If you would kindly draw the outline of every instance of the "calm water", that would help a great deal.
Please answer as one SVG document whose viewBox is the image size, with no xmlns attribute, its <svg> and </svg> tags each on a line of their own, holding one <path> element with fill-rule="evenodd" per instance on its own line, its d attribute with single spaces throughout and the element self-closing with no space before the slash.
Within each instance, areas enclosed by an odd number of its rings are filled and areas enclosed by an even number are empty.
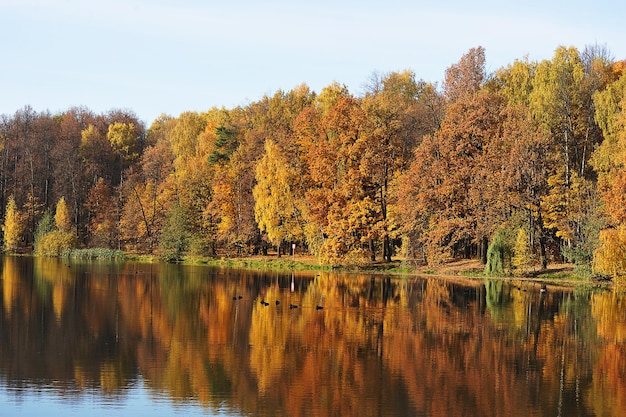
<svg viewBox="0 0 626 417">
<path fill-rule="evenodd" d="M 549 287 L 545 294 L 534 284 L 525 282 L 444 280 L 431 277 L 388 278 L 383 276 L 322 274 L 316 275 L 258 273 L 167 265 L 123 264 L 69 264 L 55 260 L 7 257 L 0 259 L 2 294 L 0 310 L 0 416 L 45 416 L 359 416 L 626 416 L 626 296 L 614 291 L 589 293 Z"/>
</svg>

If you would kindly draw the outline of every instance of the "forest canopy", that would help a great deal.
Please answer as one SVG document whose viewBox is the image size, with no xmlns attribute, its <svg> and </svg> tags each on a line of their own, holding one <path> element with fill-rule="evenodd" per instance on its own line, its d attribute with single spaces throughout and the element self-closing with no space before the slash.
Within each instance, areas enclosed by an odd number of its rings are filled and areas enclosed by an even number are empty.
<svg viewBox="0 0 626 417">
<path fill-rule="evenodd" d="M 604 46 L 592 45 L 580 51 L 572 47 L 558 47 L 551 59 L 535 62 L 524 58 L 488 74 L 484 48 L 472 48 L 446 70 L 442 86 L 418 79 L 412 70 L 372 75 L 365 92 L 358 96 L 336 82 L 315 93 L 305 84 L 264 97 L 245 106 L 182 113 L 177 117 L 162 115 L 147 128 L 132 111 L 115 110 L 100 115 L 80 106 L 60 113 L 37 112 L 28 106 L 0 118 L 0 200 L 5 251 L 27 250 L 62 235 L 64 246 L 101 247 L 158 254 L 171 261 L 190 255 L 244 256 L 276 250 L 287 254 L 294 244 L 329 265 L 362 263 L 399 257 L 434 264 L 460 258 L 499 259 L 499 270 L 520 271 L 562 261 L 574 262 L 581 271 L 620 278 L 626 273 L 626 61 L 615 60 Z"/>
</svg>

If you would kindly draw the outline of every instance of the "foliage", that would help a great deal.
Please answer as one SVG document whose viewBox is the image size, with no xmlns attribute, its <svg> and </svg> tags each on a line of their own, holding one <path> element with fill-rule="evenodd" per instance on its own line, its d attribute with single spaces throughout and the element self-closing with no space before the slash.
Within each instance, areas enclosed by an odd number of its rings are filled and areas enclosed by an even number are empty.
<svg viewBox="0 0 626 417">
<path fill-rule="evenodd" d="M 126 254 L 122 251 L 106 248 L 86 248 L 84 249 L 72 249 L 66 250 L 61 253 L 61 256 L 66 258 L 84 260 L 91 260 L 95 259 L 102 260 L 126 260 Z"/>
<path fill-rule="evenodd" d="M 183 208 L 179 205 L 174 205 L 167 214 L 165 226 L 161 234 L 159 243 L 161 259 L 167 262 L 177 262 L 181 261 L 189 246 L 190 233 L 186 215 Z"/>
<path fill-rule="evenodd" d="M 600 232 L 599 244 L 593 255 L 593 268 L 595 272 L 608 275 L 621 280 L 626 273 L 626 163 L 626 76 L 622 75 L 620 79 L 611 84 L 605 91 L 596 93 L 594 97 L 598 109 L 596 116 L 605 136 L 605 140 L 595 151 L 591 162 L 598 173 L 598 188 L 603 204 L 603 212 L 606 216 L 606 223 Z"/>
<path fill-rule="evenodd" d="M 593 262 L 594 271 L 610 276 L 618 280 L 623 281 L 626 274 L 626 225 L 621 225 L 614 229 L 605 229 L 600 232 L 600 247 L 594 253 L 594 264 Z"/>
<path fill-rule="evenodd" d="M 22 240 L 22 234 L 24 230 L 24 216 L 19 210 L 13 196 L 10 196 L 6 207 L 3 228 L 2 226 L 4 241 L 4 250 L 7 252 L 14 252 L 19 248 Z"/>
<path fill-rule="evenodd" d="M 581 237 L 575 245 L 567 246 L 563 249 L 563 254 L 567 260 L 575 265 L 574 271 L 577 275 L 590 278 L 593 274 L 593 262 L 594 252 L 600 247 L 600 236 L 602 228 L 605 224 L 606 220 L 601 217 L 596 217 L 582 224 L 580 233 Z M 599 215 L 601 211 L 597 210 L 594 214 Z"/>
<path fill-rule="evenodd" d="M 56 209 L 58 231 L 75 231 L 77 247 L 106 247 L 145 253 L 161 252 L 174 261 L 186 255 L 213 256 L 264 254 L 271 243 L 281 249 L 293 242 L 321 262 L 333 265 L 361 265 L 381 259 L 389 263 L 401 249 L 403 257 L 433 264 L 474 257 L 487 262 L 488 240 L 503 224 L 513 232 L 511 268 L 522 273 L 536 261 L 544 268 L 549 261 L 573 260 L 579 274 L 590 274 L 591 265 L 620 274 L 614 258 L 619 252 L 619 229 L 626 221 L 625 164 L 626 134 L 624 62 L 615 62 L 602 47 L 557 47 L 552 57 L 536 63 L 525 58 L 488 75 L 484 48 L 478 45 L 446 69 L 443 86 L 424 82 L 411 70 L 372 75 L 362 95 L 354 96 L 344 84 L 332 83 L 317 94 L 304 84 L 231 109 L 221 108 L 158 117 L 147 130 L 132 112 L 117 110 L 98 115 L 84 108 L 73 108 L 59 114 L 39 113 L 26 106 L 0 122 L 0 147 L 5 163 L 0 167 L 3 183 L 0 199 L 6 205 L 11 194 L 24 216 L 16 223 L 5 209 L 5 247 L 39 247 L 41 238 L 53 231 L 47 211 Z M 24 227 L 12 241 L 10 223 Z M 497 270 L 498 250 L 489 253 Z"/>
<path fill-rule="evenodd" d="M 47 234 L 55 230 L 55 221 L 53 216 L 50 210 L 46 210 L 37 225 L 35 231 L 34 241 L 34 245 L 35 249 L 37 248 L 40 243 L 41 238 Z"/>
<path fill-rule="evenodd" d="M 265 154 L 257 166 L 256 175 L 257 183 L 253 190 L 253 194 L 255 198 L 255 217 L 261 231 L 266 233 L 271 243 L 278 246 L 283 242 L 301 241 L 304 237 L 302 227 L 303 221 L 302 212 L 299 208 L 298 196 L 293 193 L 293 183 L 297 176 L 292 170 L 282 152 L 273 141 L 269 140 L 265 144 Z"/>
<path fill-rule="evenodd" d="M 69 213 L 66 202 L 64 197 L 61 197 L 57 204 L 54 218 L 55 224 L 58 230 L 65 232 L 69 232 L 71 225 L 71 221 Z"/>
<path fill-rule="evenodd" d="M 85 204 L 88 213 L 91 220 L 87 226 L 90 236 L 89 244 L 95 247 L 117 247 L 119 234 L 118 213 L 112 187 L 105 182 L 103 178 L 98 178 L 97 182 L 92 187 L 87 197 Z"/>
<path fill-rule="evenodd" d="M 514 241 L 513 234 L 509 229 L 499 229 L 494 235 L 487 251 L 487 262 L 485 266 L 484 273 L 487 275 L 502 275 L 511 270 L 511 262 L 513 254 Z"/>
<path fill-rule="evenodd" d="M 524 228 L 519 228 L 516 235 L 514 245 L 512 249 L 513 251 L 513 255 L 511 259 L 511 264 L 514 269 L 520 273 L 524 274 L 529 271 L 530 267 L 534 264 L 534 258 L 528 234 Z"/>
<path fill-rule="evenodd" d="M 138 134 L 134 124 L 132 123 L 127 123 L 117 122 L 110 125 L 109 126 L 107 134 L 107 138 L 114 152 L 120 156 L 124 162 L 131 162 L 135 160 L 139 157 L 138 148 Z"/>
<path fill-rule="evenodd" d="M 66 251 L 70 250 L 76 246 L 76 238 L 74 234 L 67 231 L 55 230 L 40 237 L 37 247 L 35 249 L 35 253 L 40 256 L 53 257 L 59 257 Z"/>
</svg>

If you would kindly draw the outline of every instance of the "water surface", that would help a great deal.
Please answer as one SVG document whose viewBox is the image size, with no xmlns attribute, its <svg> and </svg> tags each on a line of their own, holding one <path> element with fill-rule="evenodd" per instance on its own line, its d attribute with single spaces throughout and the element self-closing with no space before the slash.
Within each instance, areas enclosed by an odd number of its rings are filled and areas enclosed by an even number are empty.
<svg viewBox="0 0 626 417">
<path fill-rule="evenodd" d="M 553 287 L 542 293 L 536 284 L 518 281 L 442 279 L 431 277 L 396 277 L 325 273 L 311 275 L 224 270 L 200 266 L 88 263 L 69 263 L 53 259 L 6 257 L 1 259 L 2 294 L 0 316 L 0 415 L 93 416 L 417 416 L 620 416 L 626 409 L 626 298 L 617 291 L 589 292 Z"/>
</svg>

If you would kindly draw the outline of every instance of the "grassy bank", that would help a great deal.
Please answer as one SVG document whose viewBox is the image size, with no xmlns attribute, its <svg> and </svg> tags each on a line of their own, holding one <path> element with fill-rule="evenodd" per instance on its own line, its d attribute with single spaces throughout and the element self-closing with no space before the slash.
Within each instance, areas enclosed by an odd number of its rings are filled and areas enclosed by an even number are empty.
<svg viewBox="0 0 626 417">
<path fill-rule="evenodd" d="M 205 265 L 217 267 L 269 271 L 289 272 L 294 271 L 332 271 L 395 274 L 400 275 L 418 275 L 451 276 L 478 279 L 483 279 L 487 277 L 484 273 L 484 266 L 477 260 L 461 260 L 437 266 L 421 265 L 415 262 L 396 260 L 392 262 L 374 262 L 363 265 L 358 265 L 335 267 L 320 264 L 314 256 L 298 256 L 294 258 L 289 256 L 278 257 L 274 256 L 253 256 L 255 257 L 235 258 L 186 257 L 181 263 L 192 265 Z M 610 285 L 610 282 L 598 282 L 587 277 L 578 275 L 572 264 L 553 264 L 544 270 L 534 270 L 522 275 L 507 275 L 491 278 L 519 279 L 558 284 L 576 285 Z M 102 249 L 82 249 L 68 252 L 65 256 L 76 259 L 132 260 L 130 261 L 150 263 L 160 261 L 157 256 Z"/>
<path fill-rule="evenodd" d="M 200 264 L 217 267 L 273 271 L 309 271 L 332 270 L 331 266 L 321 265 L 312 257 L 299 257 L 295 259 L 288 257 L 269 257 L 234 258 L 208 258 L 188 257 L 181 263 L 186 264 Z"/>
</svg>

